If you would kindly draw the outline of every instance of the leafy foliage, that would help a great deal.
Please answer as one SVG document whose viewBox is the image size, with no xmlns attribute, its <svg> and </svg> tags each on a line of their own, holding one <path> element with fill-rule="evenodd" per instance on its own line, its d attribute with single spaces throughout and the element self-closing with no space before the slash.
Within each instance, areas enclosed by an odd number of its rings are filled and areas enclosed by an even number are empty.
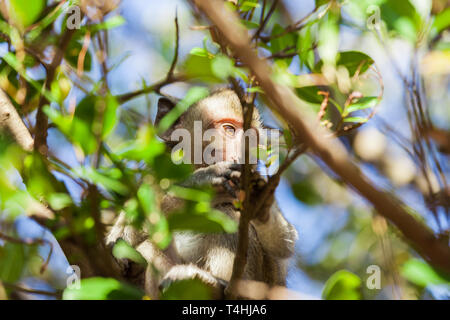
<svg viewBox="0 0 450 320">
<path fill-rule="evenodd" d="M 126 20 L 117 11 L 101 8 L 101 19 L 92 19 L 86 11 L 79 30 L 68 30 L 66 9 L 77 1 L 10 0 L 1 8 L 0 44 L 5 50 L 0 63 L 0 88 L 7 93 L 36 140 L 40 136 L 49 141 L 29 152 L 23 151 L 2 134 L 0 144 L 0 221 L 12 222 L 20 215 L 40 205 L 55 216 L 45 224 L 65 249 L 74 245 L 78 251 L 65 252 L 70 264 L 81 262 L 83 253 L 90 258 L 105 259 L 95 248 L 103 236 L 102 215 L 106 212 L 125 212 L 128 222 L 147 231 L 151 242 L 165 250 L 173 239 L 173 232 L 236 233 L 238 228 L 236 221 L 211 207 L 214 190 L 182 188 L 178 185 L 192 173 L 192 165 L 173 163 L 167 147 L 158 136 L 170 128 L 189 107 L 209 94 L 214 86 L 229 84 L 239 87 L 263 112 L 270 103 L 260 85 L 236 54 L 225 43 L 215 27 L 206 28 L 203 46 L 194 46 L 179 64 L 176 58 L 163 80 L 150 86 L 142 79 L 143 90 L 117 95 L 117 69 L 127 56 L 115 57 L 120 45 L 109 50 L 108 35 L 118 28 L 127 28 Z M 288 11 L 275 7 L 271 13 L 267 1 L 227 1 L 226 5 L 237 15 L 251 37 L 251 44 L 261 58 L 273 62 L 274 74 L 270 75 L 279 83 L 293 88 L 294 93 L 304 102 L 306 111 L 317 115 L 317 125 L 327 127 L 350 148 L 358 129 L 372 118 L 382 98 L 384 85 L 371 49 L 349 50 L 342 33 L 346 27 L 362 36 L 370 31 L 379 41 L 407 41 L 417 47 L 424 43 L 433 55 L 430 60 L 448 62 L 448 45 L 445 41 L 450 23 L 450 12 L 448 8 L 427 17 L 410 0 L 386 0 L 342 1 L 316 0 L 314 10 L 296 22 L 287 22 Z M 378 226 L 368 210 L 349 204 L 339 183 L 328 181 L 303 158 L 285 176 L 295 199 L 309 206 L 337 204 L 349 214 L 342 228 L 324 237 L 321 258 L 300 266 L 312 277 L 324 282 L 336 269 L 348 268 L 356 273 L 340 269 L 327 280 L 323 292 L 323 299 L 360 299 L 368 297 L 362 286 L 362 269 L 344 261 L 357 261 L 362 264 L 381 260 L 377 243 L 384 242 L 389 229 Z M 94 270 L 93 275 L 103 276 L 81 279 L 81 289 L 66 288 L 63 299 L 143 299 L 142 291 L 112 278 L 107 270 Z M 34 243 L 3 240 L 0 244 L 0 280 L 6 283 L 18 283 L 26 272 L 28 262 L 40 255 Z M 395 242 L 392 259 L 406 261 L 401 270 L 401 276 L 421 289 L 430 284 L 448 283 L 448 279 L 422 261 L 412 259 L 401 243 Z M 193 84 L 176 105 L 155 128 L 149 116 L 163 87 L 180 79 Z M 172 283 L 163 293 L 162 299 L 211 299 L 211 289 L 195 279 Z M 118 241 L 112 250 L 114 257 L 145 265 L 145 259 L 125 241 Z M 274 121 L 284 136 L 280 158 L 285 159 L 298 141 L 284 120 L 275 115 Z M 163 194 L 170 194 L 184 200 L 184 206 L 169 216 L 163 214 L 159 200 Z M 161 61 L 172 55 L 170 39 L 164 33 L 161 37 Z M 260 151 L 263 167 L 268 168 L 274 160 L 270 148 Z M 432 72 L 443 73 L 447 70 L 438 65 Z M 66 155 L 74 153 L 74 159 L 66 163 Z M 424 88 L 407 83 L 408 89 Z M 421 125 L 417 132 L 434 125 Z M 143 94 L 146 99 L 130 100 Z M 349 250 L 348 238 L 355 239 Z M 367 24 L 372 19 L 376 27 Z M 178 32 L 175 47 L 179 46 Z"/>
</svg>

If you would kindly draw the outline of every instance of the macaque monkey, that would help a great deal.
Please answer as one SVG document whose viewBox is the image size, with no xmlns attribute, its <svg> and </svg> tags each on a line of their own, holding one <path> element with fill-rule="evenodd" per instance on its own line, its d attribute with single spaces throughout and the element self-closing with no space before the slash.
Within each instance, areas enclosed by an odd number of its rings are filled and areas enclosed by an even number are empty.
<svg viewBox="0 0 450 320">
<path fill-rule="evenodd" d="M 178 280 L 197 278 L 213 289 L 213 298 L 222 298 L 225 286 L 231 277 L 238 240 L 238 234 L 204 234 L 189 232 L 175 232 L 172 245 L 163 253 L 153 245 L 144 232 L 136 230 L 126 222 L 123 212 L 107 236 L 107 244 L 112 245 L 119 239 L 123 239 L 136 248 L 149 263 L 145 275 L 141 274 L 137 276 L 129 265 L 125 265 L 128 277 L 134 277 L 139 284 L 143 285 L 148 295 L 153 298 L 158 298 L 161 289 Z M 194 121 L 201 121 L 203 131 L 212 128 L 216 130 L 216 147 L 212 152 L 217 162 L 209 165 L 204 163 L 195 164 L 195 171 L 182 185 L 186 187 L 198 187 L 209 185 L 216 189 L 216 195 L 210 206 L 221 211 L 236 221 L 239 221 L 240 213 L 233 203 L 237 199 L 241 170 L 240 164 L 236 163 L 240 160 L 243 132 L 243 112 L 239 98 L 233 90 L 222 89 L 201 100 L 189 108 L 160 138 L 169 142 L 171 134 L 178 128 L 186 129 L 194 136 Z M 293 254 L 297 233 L 295 229 L 283 216 L 272 196 L 265 201 L 271 202 L 250 223 L 247 262 L 244 272 L 243 279 L 261 281 L 271 285 L 285 285 L 287 259 Z M 174 107 L 174 103 L 166 98 L 161 98 L 158 103 L 155 125 Z M 166 195 L 161 201 L 161 208 L 166 215 L 182 204 L 182 200 Z M 258 132 L 262 127 L 256 108 L 250 126 Z M 253 167 L 252 176 L 255 186 L 265 184 L 264 180 Z M 215 141 L 202 143 L 203 148 L 214 145 Z M 221 137 L 224 140 L 218 143 Z"/>
</svg>

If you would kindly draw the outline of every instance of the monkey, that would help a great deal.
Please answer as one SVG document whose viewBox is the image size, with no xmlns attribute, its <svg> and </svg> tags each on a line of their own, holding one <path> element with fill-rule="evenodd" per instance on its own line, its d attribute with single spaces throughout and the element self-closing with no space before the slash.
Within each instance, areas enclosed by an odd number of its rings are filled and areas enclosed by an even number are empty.
<svg viewBox="0 0 450 320">
<path fill-rule="evenodd" d="M 135 282 L 142 286 L 150 297 L 157 299 L 161 291 L 175 281 L 191 279 L 198 279 L 211 288 L 215 299 L 224 298 L 224 289 L 231 277 L 238 238 L 238 234 L 214 233 L 204 234 L 184 231 L 174 232 L 172 244 L 163 252 L 157 249 L 144 232 L 135 229 L 126 222 L 125 213 L 121 213 L 105 240 L 110 247 L 119 239 L 125 240 L 139 252 L 149 264 L 144 272 L 135 272 L 127 265 L 129 276 L 136 278 Z M 212 186 L 216 192 L 211 207 L 224 213 L 238 223 L 241 212 L 233 204 L 237 200 L 241 171 L 240 159 L 243 133 L 243 107 L 235 91 L 221 88 L 189 107 L 168 130 L 160 135 L 162 140 L 171 143 L 171 135 L 178 129 L 184 129 L 193 135 L 195 121 L 201 121 L 202 130 L 214 129 L 217 135 L 211 144 L 216 162 L 211 164 L 199 163 L 193 165 L 195 169 L 190 177 L 180 184 L 185 187 Z M 266 201 L 268 203 L 249 224 L 249 240 L 247 260 L 242 279 L 261 281 L 269 285 L 286 285 L 287 261 L 293 255 L 295 242 L 298 237 L 296 229 L 284 218 L 272 194 Z M 158 108 L 154 124 L 156 128 L 160 122 L 175 106 L 175 101 L 163 96 L 158 102 Z M 165 215 L 182 205 L 182 200 L 165 194 L 161 202 L 161 208 Z M 256 189 L 264 186 L 265 181 L 253 165 L 251 180 Z M 259 114 L 255 107 L 250 126 L 258 132 L 262 127 Z M 202 143 L 202 152 L 206 147 L 206 143 Z"/>
</svg>

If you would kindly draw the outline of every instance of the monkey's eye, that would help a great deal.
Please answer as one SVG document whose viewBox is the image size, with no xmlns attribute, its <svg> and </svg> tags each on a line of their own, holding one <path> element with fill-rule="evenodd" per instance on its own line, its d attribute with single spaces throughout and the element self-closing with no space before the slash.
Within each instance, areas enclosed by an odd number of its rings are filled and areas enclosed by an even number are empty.
<svg viewBox="0 0 450 320">
<path fill-rule="evenodd" d="M 236 131 L 235 127 L 230 124 L 225 124 L 222 126 L 226 133 L 227 134 L 231 136 L 234 136 L 235 135 L 235 131 Z"/>
</svg>

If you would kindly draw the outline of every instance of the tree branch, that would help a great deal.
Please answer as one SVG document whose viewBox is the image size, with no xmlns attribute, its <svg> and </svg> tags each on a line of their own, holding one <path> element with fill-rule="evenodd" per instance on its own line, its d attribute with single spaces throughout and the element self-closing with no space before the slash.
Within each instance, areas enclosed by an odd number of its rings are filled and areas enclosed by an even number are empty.
<svg viewBox="0 0 450 320">
<path fill-rule="evenodd" d="M 122 104 L 137 97 L 141 95 L 146 94 L 153 92 L 157 92 L 163 87 L 167 85 L 175 82 L 179 82 L 185 80 L 186 78 L 184 75 L 180 74 L 175 74 L 169 79 L 166 77 L 165 79 L 151 85 L 142 89 L 140 89 L 136 91 L 124 94 L 118 95 L 116 97 L 117 101 L 121 104 Z"/>
<path fill-rule="evenodd" d="M 41 95 L 37 112 L 36 116 L 35 139 L 34 149 L 46 157 L 48 150 L 47 144 L 48 126 L 48 119 L 47 115 L 43 112 L 43 106 L 49 103 L 48 99 L 43 95 Z M 45 89 L 49 90 L 54 79 L 56 70 L 60 64 L 64 56 L 65 51 L 70 42 L 71 39 L 76 30 L 67 30 L 63 35 L 61 39 L 55 55 L 51 63 L 47 68 L 47 74 L 45 84 Z"/>
<path fill-rule="evenodd" d="M 359 169 L 351 160 L 343 145 L 337 140 L 331 141 L 325 138 L 326 129 L 316 126 L 316 122 L 304 112 L 305 106 L 290 88 L 278 84 L 273 81 L 271 76 L 273 72 L 269 64 L 264 60 L 258 57 L 257 52 L 250 48 L 250 39 L 246 30 L 241 26 L 237 17 L 226 10 L 223 3 L 217 0 L 193 0 L 196 4 L 217 27 L 221 32 L 225 40 L 238 56 L 248 67 L 255 76 L 272 104 L 271 107 L 287 121 L 311 150 L 339 176 L 372 204 L 379 214 L 386 218 L 401 231 L 406 238 L 422 257 L 435 267 L 446 272 L 450 273 L 450 249 L 447 243 L 439 239 L 423 224 L 418 221 L 404 209 L 405 205 L 387 193 L 377 188 Z"/>
<path fill-rule="evenodd" d="M 15 141 L 20 145 L 20 147 L 27 151 L 32 151 L 34 143 L 33 139 L 30 133 L 21 118 L 16 109 L 13 105 L 4 91 L 0 88 L 0 129 L 8 131 L 12 136 Z"/>
</svg>

